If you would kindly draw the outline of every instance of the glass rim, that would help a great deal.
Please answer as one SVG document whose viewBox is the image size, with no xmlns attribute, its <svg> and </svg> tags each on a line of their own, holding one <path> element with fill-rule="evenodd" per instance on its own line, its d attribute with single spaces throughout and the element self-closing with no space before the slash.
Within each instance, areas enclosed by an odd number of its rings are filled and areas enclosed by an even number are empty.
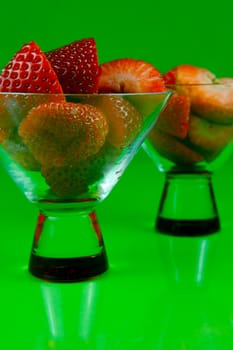
<svg viewBox="0 0 233 350">
<path fill-rule="evenodd" d="M 121 92 L 101 93 L 52 93 L 46 92 L 48 93 L 20 92 L 0 92 L 0 96 L 2 95 L 7 96 L 5 95 L 13 96 L 17 95 L 22 96 L 62 96 L 67 97 L 65 96 L 82 97 L 87 97 L 108 96 L 148 96 L 152 95 L 153 96 L 165 94 L 163 95 L 166 95 L 172 92 L 168 89 L 167 89 L 163 91 L 147 92 Z"/>
</svg>

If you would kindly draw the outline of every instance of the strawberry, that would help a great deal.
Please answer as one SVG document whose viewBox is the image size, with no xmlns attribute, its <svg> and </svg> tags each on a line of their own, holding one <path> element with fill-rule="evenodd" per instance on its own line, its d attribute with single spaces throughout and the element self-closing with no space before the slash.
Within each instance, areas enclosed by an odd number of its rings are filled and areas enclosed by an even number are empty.
<svg viewBox="0 0 233 350">
<path fill-rule="evenodd" d="M 132 93 L 145 92 L 159 92 L 165 90 L 165 85 L 161 74 L 153 65 L 142 60 L 138 60 L 129 58 L 125 58 L 121 59 L 117 59 L 100 65 L 101 71 L 99 82 L 99 93 L 104 92 L 108 93 L 113 92 Z"/>
<path fill-rule="evenodd" d="M 194 113 L 211 122 L 229 125 L 233 123 L 233 84 L 219 82 L 211 85 L 207 85 L 200 87 L 193 88 L 190 95 L 191 97 L 192 109 Z"/>
<path fill-rule="evenodd" d="M 30 42 L 24 45 L 14 56 L 3 70 L 0 79 L 0 92 L 40 93 L 60 94 L 63 92 L 60 84 L 54 71 L 45 55 L 35 42 Z"/>
<path fill-rule="evenodd" d="M 59 197 L 69 197 L 73 198 L 78 195 L 86 193 L 88 190 L 88 183 L 85 176 L 82 172 L 82 168 L 76 167 L 70 165 L 65 167 L 55 166 L 42 166 L 42 174 L 53 193 Z"/>
<path fill-rule="evenodd" d="M 193 165 L 204 160 L 203 156 L 195 150 L 191 149 L 190 147 L 180 140 L 175 137 L 155 128 L 154 127 L 150 133 L 149 133 L 148 137 L 151 143 L 158 154 L 176 164 L 188 166 L 189 165 Z"/>
<path fill-rule="evenodd" d="M 107 96 L 90 97 L 89 102 L 92 100 L 92 103 L 100 109 L 104 114 L 108 122 L 109 130 L 106 140 L 113 146 L 119 149 L 125 148 L 130 145 L 139 131 L 141 127 L 142 123 L 142 118 L 140 114 L 130 102 L 125 99 L 121 96 L 116 96 L 111 95 Z"/>
<path fill-rule="evenodd" d="M 92 185 L 97 181 L 103 176 L 103 167 L 104 163 L 102 158 L 100 158 L 95 156 L 79 161 L 74 165 L 73 164 L 64 166 L 51 166 L 49 165 L 43 166 L 41 171 L 47 183 L 55 194 L 60 197 L 74 197 L 85 193 L 88 191 L 88 187 Z"/>
<path fill-rule="evenodd" d="M 196 114 L 212 122 L 223 124 L 233 124 L 233 84 L 217 78 L 213 73 L 206 69 L 190 65 L 181 65 L 174 68 L 165 74 L 164 75 L 165 84 L 176 84 L 173 88 L 181 94 L 188 95 L 191 100 L 191 108 L 194 114 Z"/>
<path fill-rule="evenodd" d="M 108 171 L 110 164 L 115 163 L 118 153 L 112 146 L 105 142 L 105 144 L 98 153 L 93 156 L 78 161 L 74 164 L 69 164 L 65 166 L 55 166 L 47 165 L 42 167 L 41 172 L 45 179 L 45 180 L 55 194 L 60 197 L 69 197 L 73 198 L 77 196 L 84 195 L 89 189 L 89 187 L 98 186 L 98 182 L 101 181 L 102 177 L 105 176 Z"/>
<path fill-rule="evenodd" d="M 96 93 L 98 90 L 98 83 L 100 71 L 99 67 L 98 62 L 97 50 L 95 41 L 93 38 L 89 38 L 76 41 L 70 44 L 57 48 L 46 53 L 46 55 L 55 71 L 56 72 L 64 92 L 68 94 L 77 93 Z"/>
<path fill-rule="evenodd" d="M 72 164 L 86 158 L 90 157 L 98 152 L 105 142 L 106 136 L 108 132 L 108 124 L 103 113 L 91 105 L 66 102 L 54 103 L 53 102 L 43 104 L 31 110 L 27 116 L 22 122 L 19 128 L 19 134 L 25 144 L 36 160 L 40 162 L 43 166 L 63 166 L 68 164 Z"/>
<path fill-rule="evenodd" d="M 0 143 L 4 142 L 9 136 L 14 129 L 15 125 L 14 123 L 14 119 L 10 117 L 8 112 L 3 103 L 1 103 L 4 100 L 2 95 L 0 95 L 0 139 Z"/>
<path fill-rule="evenodd" d="M 208 70 L 204 68 L 197 67 L 193 65 L 186 64 L 182 64 L 173 68 L 164 74 L 163 76 L 166 86 L 177 84 L 175 85 L 196 84 L 211 84 L 213 83 L 215 79 L 215 75 L 211 72 Z"/>
<path fill-rule="evenodd" d="M 197 149 L 207 160 L 211 160 L 217 156 L 233 138 L 233 125 L 223 125 L 212 123 L 202 118 L 200 118 L 194 115 L 190 115 L 190 126 L 188 134 L 189 141 L 192 148 Z"/>
<path fill-rule="evenodd" d="M 164 93 L 155 93 L 157 92 L 142 94 L 129 94 L 125 95 L 125 98 L 138 110 L 141 115 L 142 119 L 143 119 L 153 113 L 154 117 L 158 117 L 159 114 L 165 105 L 167 101 L 167 100 L 170 96 L 167 91 L 164 91 Z M 155 121 L 158 118 L 154 118 Z"/>
<path fill-rule="evenodd" d="M 224 78 L 220 78 L 217 80 L 221 83 L 226 84 L 230 84 L 228 85 L 233 84 L 233 78 L 229 77 L 222 77 Z"/>
<path fill-rule="evenodd" d="M 164 109 L 160 114 L 155 127 L 158 129 L 168 133 L 169 134 L 177 137 L 182 139 L 186 137 L 188 130 L 189 125 L 190 105 L 190 98 L 184 95 L 180 95 L 176 93 L 173 93 Z"/>
<path fill-rule="evenodd" d="M 1 116 L 0 121 L 1 139 L 4 140 L 17 128 L 20 122 L 26 115 L 31 108 L 47 101 L 60 101 L 64 99 L 62 89 L 55 73 L 46 57 L 39 47 L 35 42 L 31 42 L 24 45 L 14 56 L 2 71 L 0 78 L 0 92 L 5 92 L 16 93 L 14 94 L 0 94 L 0 102 Z M 20 94 L 22 93 L 30 93 L 31 95 Z"/>
</svg>

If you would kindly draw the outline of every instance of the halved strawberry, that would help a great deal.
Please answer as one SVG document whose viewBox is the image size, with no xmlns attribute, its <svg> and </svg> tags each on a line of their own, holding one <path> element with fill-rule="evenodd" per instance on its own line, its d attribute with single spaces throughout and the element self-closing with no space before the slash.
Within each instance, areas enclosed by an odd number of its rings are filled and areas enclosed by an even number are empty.
<svg viewBox="0 0 233 350">
<path fill-rule="evenodd" d="M 199 151 L 206 159 L 211 160 L 215 158 L 225 147 L 232 140 L 233 136 L 233 125 L 223 125 L 212 123 L 204 119 L 194 115 L 190 115 L 190 126 L 188 134 L 188 138 L 190 143 L 190 147 L 191 147 Z"/>
<path fill-rule="evenodd" d="M 211 85 L 206 85 L 198 87 L 194 87 L 191 92 L 192 110 L 194 113 L 211 122 L 222 124 L 231 125 L 233 122 L 233 83 L 228 83 L 217 82 Z"/>
<path fill-rule="evenodd" d="M 0 92 L 11 92 L 34 93 L 42 93 L 59 94 L 63 93 L 61 86 L 54 71 L 45 55 L 34 41 L 24 45 L 14 56 L 3 70 L 0 79 Z"/>
<path fill-rule="evenodd" d="M 159 92 L 165 90 L 165 85 L 161 74 L 153 65 L 142 60 L 138 60 L 130 58 L 121 58 L 123 59 L 118 59 L 101 64 L 101 72 L 99 82 L 99 93 L 104 92 L 108 93 L 113 92 L 131 93 L 144 92 Z"/>
<path fill-rule="evenodd" d="M 218 81 L 220 83 L 227 84 L 231 85 L 229 84 L 233 84 L 233 78 L 231 77 L 221 77 L 223 78 L 219 78 Z"/>
<path fill-rule="evenodd" d="M 92 156 L 97 153 L 104 144 L 108 130 L 108 124 L 105 117 L 102 112 L 93 106 L 86 104 L 81 104 L 69 102 L 54 103 L 52 102 L 39 105 L 38 107 L 32 109 L 20 125 L 19 130 L 19 135 L 34 157 L 38 161 L 44 166 L 63 166 L 68 164 L 72 164 L 88 157 Z"/>
<path fill-rule="evenodd" d="M 42 103 L 52 101 L 59 101 L 64 100 L 62 88 L 53 69 L 45 55 L 34 41 L 24 45 L 14 56 L 2 71 L 0 78 L 0 92 L 9 92 L 15 94 L 0 94 L 0 129 L 4 140 L 16 129 L 23 118 L 24 118 L 30 109 Z M 31 93 L 27 95 L 23 93 Z"/>
<path fill-rule="evenodd" d="M 215 75 L 207 69 L 198 67 L 191 65 L 184 65 L 186 64 L 175 67 L 164 75 L 164 80 L 167 85 L 174 84 L 173 88 L 181 94 L 188 95 L 191 100 L 191 108 L 194 113 L 210 121 L 222 124 L 229 124 L 233 123 L 233 84 L 220 79 L 217 79 Z"/>
<path fill-rule="evenodd" d="M 164 74 L 163 76 L 166 86 L 176 84 L 176 85 L 195 84 L 212 84 L 216 78 L 214 74 L 208 70 L 209 69 L 199 67 L 189 64 L 182 64 L 173 68 Z"/>
<path fill-rule="evenodd" d="M 176 164 L 188 166 L 186 165 L 193 165 L 204 160 L 203 156 L 195 150 L 191 148 L 183 142 L 175 137 L 155 128 L 153 128 L 148 137 L 155 150 L 163 157 L 171 161 Z"/>
<path fill-rule="evenodd" d="M 158 129 L 168 133 L 169 134 L 177 137 L 182 139 L 186 137 L 188 130 L 189 126 L 190 106 L 190 98 L 184 95 L 180 95 L 175 92 L 169 99 L 167 104 L 164 109 L 159 116 L 155 127 Z"/>
<path fill-rule="evenodd" d="M 96 44 L 95 40 L 93 38 L 89 38 L 76 41 L 70 44 L 57 48 L 46 53 L 46 55 L 55 71 L 57 75 L 62 86 L 64 92 L 68 94 L 71 93 L 96 93 L 98 90 L 98 83 L 100 71 L 98 62 L 98 58 Z"/>
</svg>

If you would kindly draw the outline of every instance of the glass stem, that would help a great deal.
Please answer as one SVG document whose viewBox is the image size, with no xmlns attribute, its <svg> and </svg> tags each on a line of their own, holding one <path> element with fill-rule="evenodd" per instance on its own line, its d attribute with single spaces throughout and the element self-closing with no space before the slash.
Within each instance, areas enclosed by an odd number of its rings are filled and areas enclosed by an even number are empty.
<svg viewBox="0 0 233 350">
<path fill-rule="evenodd" d="M 99 274 L 107 270 L 107 258 L 102 235 L 98 224 L 97 217 L 95 212 L 89 213 L 84 212 L 80 213 L 45 213 L 40 212 L 39 214 L 33 242 L 29 266 L 29 270 L 34 276 L 51 281 L 66 282 L 83 280 Z"/>
<path fill-rule="evenodd" d="M 166 175 L 166 179 L 161 200 L 155 226 L 157 231 L 173 235 L 184 236 L 199 236 L 214 233 L 220 230 L 220 223 L 212 183 L 212 174 L 209 172 L 183 173 L 169 172 Z"/>
</svg>

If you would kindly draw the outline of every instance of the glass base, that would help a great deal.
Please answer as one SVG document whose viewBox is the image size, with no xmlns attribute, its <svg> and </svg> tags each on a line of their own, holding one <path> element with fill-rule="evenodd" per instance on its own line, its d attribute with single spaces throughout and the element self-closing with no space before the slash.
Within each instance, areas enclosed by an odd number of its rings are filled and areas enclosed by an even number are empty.
<svg viewBox="0 0 233 350">
<path fill-rule="evenodd" d="M 104 248 L 101 254 L 94 256 L 90 256 L 75 258 L 48 258 L 39 256 L 32 253 L 30 259 L 29 270 L 31 274 L 39 278 L 46 280 L 57 282 L 73 282 L 82 281 L 91 278 L 100 274 L 108 270 L 107 258 L 106 253 Z"/>
<path fill-rule="evenodd" d="M 105 272 L 108 268 L 107 256 L 100 228 L 97 219 L 96 213 L 77 212 L 70 214 L 60 212 L 55 214 L 54 212 L 48 214 L 40 213 L 38 219 L 32 249 L 29 264 L 29 272 L 34 276 L 52 282 L 76 282 L 89 279 Z"/>
<path fill-rule="evenodd" d="M 161 233 L 177 236 L 200 236 L 207 235 L 218 232 L 220 229 L 220 222 L 215 199 L 212 183 L 212 174 L 204 171 L 187 173 L 174 171 L 166 173 L 166 179 L 155 224 L 155 229 Z"/>
<path fill-rule="evenodd" d="M 155 229 L 160 232 L 166 234 L 177 236 L 197 236 L 208 235 L 216 232 L 220 230 L 220 225 L 219 218 L 217 217 L 209 219 L 193 220 L 179 220 L 169 219 L 158 217 L 156 221 Z"/>
</svg>

